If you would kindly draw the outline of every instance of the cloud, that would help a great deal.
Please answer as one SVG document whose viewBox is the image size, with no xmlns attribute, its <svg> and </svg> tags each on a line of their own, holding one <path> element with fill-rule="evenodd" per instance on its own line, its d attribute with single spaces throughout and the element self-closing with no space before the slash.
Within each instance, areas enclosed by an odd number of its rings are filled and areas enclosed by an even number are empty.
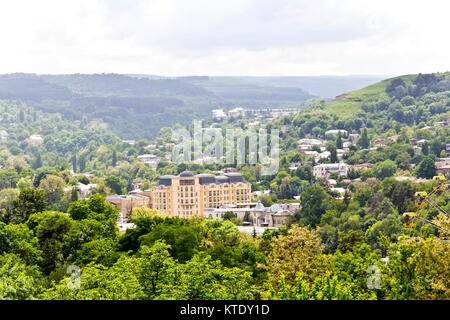
<svg viewBox="0 0 450 320">
<path fill-rule="evenodd" d="M 51 0 L 31 1 L 18 0 L 0 3 L 0 35 L 3 44 L 0 53 L 0 73 L 21 71 L 43 73 L 101 72 L 144 73 L 168 75 L 309 75 L 332 74 L 399 74 L 450 70 L 450 43 L 446 41 L 450 23 L 446 16 L 450 8 L 446 1 L 430 0 L 425 4 L 421 1 L 388 1 L 326 0 L 310 1 L 288 0 L 232 0 L 222 1 L 200 0 L 138 0 L 134 1 L 104 0 L 57 1 Z"/>
</svg>

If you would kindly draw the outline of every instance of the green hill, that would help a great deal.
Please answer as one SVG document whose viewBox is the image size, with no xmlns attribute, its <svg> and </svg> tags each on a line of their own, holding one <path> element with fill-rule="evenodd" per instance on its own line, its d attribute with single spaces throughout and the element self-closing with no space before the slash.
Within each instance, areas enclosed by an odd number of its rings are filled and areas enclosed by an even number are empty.
<svg viewBox="0 0 450 320">
<path fill-rule="evenodd" d="M 325 106 L 325 111 L 341 117 L 349 117 L 361 111 L 364 103 L 389 99 L 393 97 L 399 98 L 403 98 L 407 96 L 411 96 L 417 98 L 431 92 L 438 92 L 450 90 L 450 72 L 427 75 L 406 75 L 385 80 L 358 90 L 353 91 L 340 95 Z M 395 92 L 395 88 L 399 86 L 405 88 L 404 93 Z M 422 81 L 423 78 L 431 78 L 428 80 Z M 427 88 L 427 84 L 432 86 Z M 420 91 L 425 87 L 425 91 Z"/>
</svg>

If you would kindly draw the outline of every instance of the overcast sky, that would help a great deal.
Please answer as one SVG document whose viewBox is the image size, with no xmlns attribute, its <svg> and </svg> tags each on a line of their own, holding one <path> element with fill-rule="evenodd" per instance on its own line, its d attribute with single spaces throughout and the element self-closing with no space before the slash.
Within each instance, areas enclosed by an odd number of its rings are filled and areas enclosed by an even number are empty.
<svg viewBox="0 0 450 320">
<path fill-rule="evenodd" d="M 338 75 L 361 74 L 396 75 L 423 72 L 450 71 L 450 2 L 445 0 L 409 1 L 397 0 L 272 0 L 118 0 L 37 0 L 0 1 L 0 73 L 23 72 L 46 73 L 135 73 L 173 76 L 182 75 L 262 75 L 270 76 L 297 75 Z"/>
</svg>

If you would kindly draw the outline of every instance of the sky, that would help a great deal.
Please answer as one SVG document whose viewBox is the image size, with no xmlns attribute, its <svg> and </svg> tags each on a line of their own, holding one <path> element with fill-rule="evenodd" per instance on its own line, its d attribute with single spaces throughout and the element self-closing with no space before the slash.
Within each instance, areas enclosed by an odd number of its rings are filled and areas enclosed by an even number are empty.
<svg viewBox="0 0 450 320">
<path fill-rule="evenodd" d="M 313 0 L 106 0 L 48 0 L 30 1 L 20 0 L 8 1 L 0 0 L 0 73 L 26 72 L 43 74 L 82 73 L 125 73 L 173 76 L 192 75 L 231 76 L 235 75 L 276 76 L 351 75 L 355 74 L 378 75 L 395 75 L 450 71 L 450 18 L 450 2 L 445 0 L 410 1 L 398 0 Z"/>
</svg>

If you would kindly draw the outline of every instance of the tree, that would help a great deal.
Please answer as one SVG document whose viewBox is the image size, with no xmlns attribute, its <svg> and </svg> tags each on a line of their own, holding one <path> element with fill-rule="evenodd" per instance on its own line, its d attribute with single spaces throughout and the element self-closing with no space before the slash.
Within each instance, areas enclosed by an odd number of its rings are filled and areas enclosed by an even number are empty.
<svg viewBox="0 0 450 320">
<path fill-rule="evenodd" d="M 377 299 L 377 290 L 371 290 L 367 285 L 369 276 L 368 272 L 369 268 L 372 268 L 380 270 L 382 266 L 381 254 L 380 250 L 371 250 L 371 247 L 365 243 L 356 243 L 360 241 L 358 240 L 353 246 L 344 252 L 340 251 L 336 252 L 331 259 L 329 266 L 330 271 L 335 275 L 336 275 L 340 282 L 344 282 L 350 288 L 353 295 L 353 299 Z"/>
<path fill-rule="evenodd" d="M 30 188 L 27 188 L 20 190 L 19 196 L 13 200 L 13 207 L 10 219 L 10 222 L 16 224 L 25 222 L 31 214 L 35 213 L 42 212 L 46 209 L 47 205 L 47 196 L 44 190 L 40 189 Z"/>
<path fill-rule="evenodd" d="M 310 187 L 301 193 L 300 197 L 301 209 L 296 212 L 295 216 L 299 223 L 303 225 L 310 225 L 313 227 L 319 224 L 321 216 L 324 214 L 328 206 L 329 197 L 323 188 L 319 186 Z"/>
<path fill-rule="evenodd" d="M 295 174 L 299 179 L 304 180 L 311 182 L 313 181 L 314 177 L 310 166 L 306 166 L 306 165 L 304 166 L 300 166 L 296 169 Z"/>
<path fill-rule="evenodd" d="M 36 157 L 33 162 L 32 167 L 33 169 L 37 169 L 41 167 L 42 167 L 41 153 L 37 153 Z"/>
<path fill-rule="evenodd" d="M 223 220 L 230 220 L 230 221 L 235 218 L 236 218 L 236 214 L 232 211 L 229 211 L 225 212 L 223 216 Z"/>
<path fill-rule="evenodd" d="M 330 154 L 330 159 L 331 163 L 336 163 L 338 162 L 337 151 L 337 150 L 334 146 L 332 149 L 331 147 Z"/>
<path fill-rule="evenodd" d="M 48 175 L 43 179 L 42 179 L 40 183 L 39 188 L 45 191 L 47 195 L 47 199 L 49 205 L 57 203 L 61 198 L 64 192 L 65 183 L 63 179 L 61 177 L 54 175 Z"/>
<path fill-rule="evenodd" d="M 317 276 L 312 282 L 308 281 L 302 273 L 299 274 L 296 280 L 296 285 L 291 285 L 287 284 L 284 276 L 283 275 L 279 281 L 278 290 L 276 290 L 270 285 L 269 290 L 263 295 L 269 300 L 354 300 L 355 298 L 350 285 L 344 282 L 340 282 L 337 276 L 330 273 L 332 272 L 326 272 L 325 274 Z"/>
<path fill-rule="evenodd" d="M 115 167 L 117 163 L 117 157 L 116 150 L 113 150 L 112 159 L 112 166 Z"/>
<path fill-rule="evenodd" d="M 141 270 L 141 264 L 133 257 L 122 256 L 112 267 L 108 268 L 100 264 L 91 264 L 81 269 L 81 274 L 82 284 L 79 289 L 74 290 L 67 285 L 67 281 L 74 281 L 68 277 L 62 280 L 56 285 L 44 291 L 38 298 L 46 300 L 136 300 L 145 298 L 142 285 L 139 282 L 139 277 Z"/>
<path fill-rule="evenodd" d="M 78 190 L 76 186 L 74 186 L 73 188 L 72 186 L 71 197 L 71 202 L 78 201 Z"/>
<path fill-rule="evenodd" d="M 364 128 L 363 132 L 362 132 L 361 136 L 357 142 L 361 149 L 367 149 L 370 143 L 369 138 L 368 140 L 367 128 Z"/>
<path fill-rule="evenodd" d="M 106 177 L 105 181 L 107 186 L 115 193 L 118 194 L 122 194 L 123 192 L 124 185 L 120 178 L 116 176 L 111 175 L 107 177 Z"/>
<path fill-rule="evenodd" d="M 17 255 L 13 254 L 8 254 L 4 255 L 0 255 L 0 300 L 23 300 L 32 299 L 38 290 L 38 280 L 41 276 L 35 267 L 25 265 Z"/>
<path fill-rule="evenodd" d="M 428 157 L 425 157 L 419 164 L 416 171 L 416 174 L 418 177 L 430 179 L 434 176 L 435 176 L 437 172 L 437 168 L 432 158 Z"/>
<path fill-rule="evenodd" d="M 391 160 L 385 160 L 385 161 L 377 163 L 373 166 L 372 171 L 376 178 L 380 180 L 384 179 L 384 178 L 393 176 L 396 172 L 397 171 L 397 167 L 395 163 Z"/>
<path fill-rule="evenodd" d="M 84 266 L 90 263 L 101 264 L 107 267 L 111 267 L 120 257 L 120 253 L 116 249 L 116 241 L 112 239 L 106 238 L 99 238 L 82 244 L 82 248 L 77 252 L 77 257 L 76 264 L 80 266 Z"/>
<path fill-rule="evenodd" d="M 140 282 L 143 286 L 148 299 L 152 299 L 160 295 L 165 285 L 170 284 L 171 280 L 170 276 L 173 272 L 175 268 L 175 262 L 171 257 L 169 252 L 170 246 L 161 241 L 156 241 L 152 247 L 142 246 L 136 255 L 143 258 L 142 266 L 142 270 L 140 274 Z"/>
<path fill-rule="evenodd" d="M 77 201 L 73 201 L 70 205 L 68 211 L 69 214 L 72 219 L 77 220 L 81 220 L 86 219 L 89 214 L 91 210 L 87 201 L 85 200 L 79 200 Z"/>
<path fill-rule="evenodd" d="M 164 240 L 171 247 L 170 251 L 172 256 L 180 262 L 184 262 L 192 258 L 192 257 L 198 250 L 200 243 L 200 239 L 197 227 L 191 226 L 183 226 L 173 225 L 159 224 L 150 232 L 146 235 L 140 237 L 140 241 L 141 245 L 152 246 L 157 240 Z"/>
<path fill-rule="evenodd" d="M 350 230 L 346 233 L 341 233 L 339 239 L 339 244 L 337 248 L 340 252 L 344 253 L 348 251 L 352 251 L 354 247 L 358 246 L 365 242 L 364 237 L 364 236 L 361 231 L 357 230 Z"/>
<path fill-rule="evenodd" d="M 341 131 L 339 131 L 336 139 L 336 148 L 338 149 L 342 149 L 343 147 L 343 143 L 341 135 Z"/>
<path fill-rule="evenodd" d="M 27 178 L 20 178 L 17 184 L 17 186 L 19 189 L 23 189 L 32 187 L 33 184 L 31 180 Z"/>
<path fill-rule="evenodd" d="M 129 218 L 131 222 L 141 218 L 148 217 L 166 217 L 167 215 L 165 212 L 159 211 L 155 209 L 151 209 L 147 207 L 135 207 L 132 212 Z"/>
<path fill-rule="evenodd" d="M 56 268 L 58 264 L 62 264 L 65 262 L 64 251 L 64 240 L 70 229 L 72 222 L 70 218 L 59 212 L 44 212 L 41 217 L 36 229 L 36 236 L 39 242 L 40 248 L 43 253 L 43 259 L 41 263 L 44 272 L 48 274 Z"/>
<path fill-rule="evenodd" d="M 185 264 L 179 265 L 175 272 L 180 276 L 163 289 L 159 299 L 196 300 L 207 300 L 211 299 L 216 300 L 246 300 L 255 298 L 255 289 L 252 283 L 251 273 L 238 268 L 227 268 L 222 265 L 220 261 L 214 260 L 208 255 L 204 253 L 199 253 Z"/>
<path fill-rule="evenodd" d="M 20 110 L 19 115 L 19 120 L 22 124 L 23 123 L 25 119 L 25 115 L 23 111 L 24 110 Z"/>
<path fill-rule="evenodd" d="M 84 154 L 80 156 L 79 161 L 79 170 L 80 172 L 84 172 L 84 171 L 86 167 L 86 154 L 85 156 Z"/>
<path fill-rule="evenodd" d="M 321 244 L 321 240 L 317 232 L 306 227 L 293 226 L 288 232 L 287 236 L 281 236 L 273 241 L 272 249 L 269 254 L 267 263 L 268 273 L 268 283 L 274 288 L 278 288 L 278 283 L 283 275 L 288 285 L 295 285 L 299 270 L 306 275 L 309 281 L 313 281 L 316 277 L 324 272 L 329 261 L 329 257 L 322 253 L 323 248 Z"/>
<path fill-rule="evenodd" d="M 430 237 L 426 239 L 420 238 L 416 238 L 402 237 L 398 243 L 394 244 L 392 250 L 388 250 L 389 263 L 383 266 L 382 273 L 384 280 L 382 284 L 382 288 L 385 294 L 388 299 L 429 299 L 433 300 L 438 299 L 450 300 L 450 288 L 447 281 L 450 277 L 450 268 L 448 262 L 450 258 L 449 244 L 435 237 Z"/>
<path fill-rule="evenodd" d="M 77 158 L 75 153 L 72 157 L 72 162 L 73 172 L 76 173 L 77 171 Z"/>
<path fill-rule="evenodd" d="M 39 246 L 36 238 L 31 230 L 24 224 L 9 224 L 7 225 L 0 221 L 0 255 L 10 253 L 15 254 L 19 257 L 26 263 L 30 265 L 34 265 L 40 262 L 42 252 L 39 250 Z"/>
</svg>

